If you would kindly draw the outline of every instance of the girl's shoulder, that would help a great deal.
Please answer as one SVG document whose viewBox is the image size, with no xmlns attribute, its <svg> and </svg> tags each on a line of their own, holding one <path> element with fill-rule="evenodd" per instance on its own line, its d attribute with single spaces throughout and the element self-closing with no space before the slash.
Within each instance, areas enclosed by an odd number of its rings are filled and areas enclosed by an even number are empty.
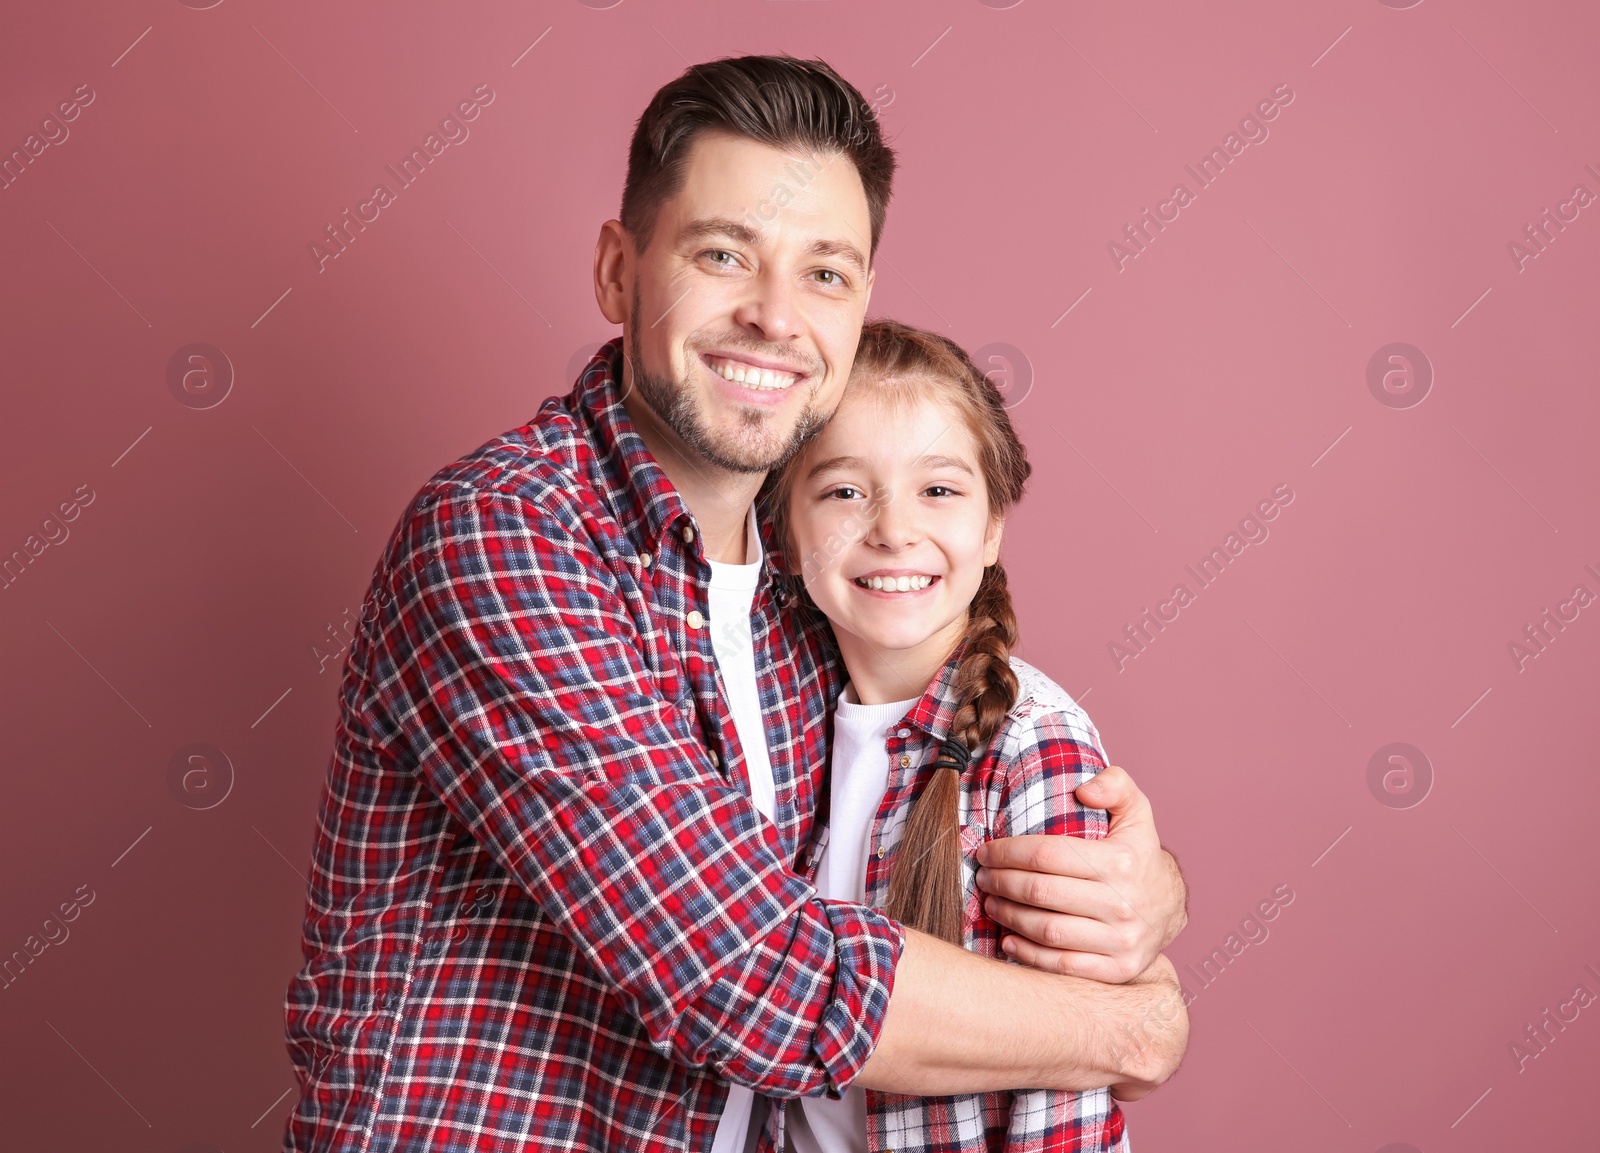
<svg viewBox="0 0 1600 1153">
<path fill-rule="evenodd" d="M 1017 697 L 1004 722 L 1001 739 L 1016 742 L 1013 748 L 1036 745 L 1041 739 L 1073 741 L 1093 749 L 1101 756 L 1105 755 L 1098 731 L 1085 710 L 1064 688 L 1040 670 L 1013 654 L 1008 660 L 1018 683 Z"/>
</svg>

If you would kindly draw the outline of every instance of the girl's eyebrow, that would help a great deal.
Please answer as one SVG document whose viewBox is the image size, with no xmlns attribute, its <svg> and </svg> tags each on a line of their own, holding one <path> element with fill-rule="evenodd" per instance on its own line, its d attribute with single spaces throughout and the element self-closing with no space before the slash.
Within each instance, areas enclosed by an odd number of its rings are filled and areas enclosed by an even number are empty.
<svg viewBox="0 0 1600 1153">
<path fill-rule="evenodd" d="M 817 463 L 806 473 L 805 480 L 810 480 L 827 472 L 866 468 L 866 463 L 862 458 L 853 456 L 838 456 Z M 970 476 L 976 474 L 971 465 L 962 459 L 944 455 L 925 455 L 917 463 L 923 467 L 936 468 L 947 468 L 965 473 Z"/>
<path fill-rule="evenodd" d="M 969 475 L 976 475 L 973 468 L 964 460 L 944 455 L 925 455 L 919 462 L 922 466 L 936 468 L 948 468 L 963 472 Z"/>
<path fill-rule="evenodd" d="M 819 462 L 806 472 L 805 480 L 810 480 L 826 472 L 865 467 L 861 458 L 852 456 L 838 456 Z"/>
</svg>

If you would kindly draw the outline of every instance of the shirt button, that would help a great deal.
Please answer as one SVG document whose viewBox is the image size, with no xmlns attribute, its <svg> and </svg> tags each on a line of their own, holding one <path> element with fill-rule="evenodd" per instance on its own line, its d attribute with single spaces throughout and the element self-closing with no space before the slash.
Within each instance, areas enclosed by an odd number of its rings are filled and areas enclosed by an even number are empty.
<svg viewBox="0 0 1600 1153">
<path fill-rule="evenodd" d="M 695 537 L 695 531 L 693 527 L 686 524 L 682 530 L 682 538 L 685 543 L 692 543 Z"/>
<path fill-rule="evenodd" d="M 721 759 L 718 753 L 714 750 L 710 750 L 709 753 L 710 760 L 714 767 L 721 768 Z"/>
<path fill-rule="evenodd" d="M 704 623 L 704 616 L 697 610 L 691 610 L 686 617 L 686 622 L 691 629 L 700 629 Z"/>
<path fill-rule="evenodd" d="M 652 565 L 653 559 L 652 554 L 648 552 L 644 552 L 641 556 L 641 562 L 643 566 L 648 568 Z"/>
<path fill-rule="evenodd" d="M 885 855 L 885 848 L 881 843 L 876 850 L 876 855 L 879 860 L 883 859 Z"/>
<path fill-rule="evenodd" d="M 910 766 L 911 760 L 909 754 L 902 753 L 898 760 L 899 767 L 906 768 Z"/>
<path fill-rule="evenodd" d="M 897 730 L 897 736 L 903 739 L 909 737 L 910 733 L 909 729 L 903 727 Z"/>
</svg>

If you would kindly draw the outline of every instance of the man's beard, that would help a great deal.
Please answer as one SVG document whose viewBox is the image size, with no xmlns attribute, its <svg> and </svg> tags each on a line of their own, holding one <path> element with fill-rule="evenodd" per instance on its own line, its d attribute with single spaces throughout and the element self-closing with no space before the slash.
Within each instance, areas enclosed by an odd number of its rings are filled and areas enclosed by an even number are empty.
<svg viewBox="0 0 1600 1153">
<path fill-rule="evenodd" d="M 772 415 L 748 409 L 739 413 L 740 430 L 752 435 L 742 437 L 735 434 L 719 439 L 700 417 L 688 381 L 695 357 L 686 347 L 682 381 L 652 374 L 645 369 L 640 346 L 641 314 L 639 289 L 636 281 L 632 295 L 628 349 L 633 384 L 658 418 L 688 447 L 717 468 L 736 473 L 766 473 L 782 465 L 822 429 L 827 420 L 814 407 L 815 387 L 806 403 L 788 440 L 779 446 L 758 435 L 773 419 Z"/>
</svg>

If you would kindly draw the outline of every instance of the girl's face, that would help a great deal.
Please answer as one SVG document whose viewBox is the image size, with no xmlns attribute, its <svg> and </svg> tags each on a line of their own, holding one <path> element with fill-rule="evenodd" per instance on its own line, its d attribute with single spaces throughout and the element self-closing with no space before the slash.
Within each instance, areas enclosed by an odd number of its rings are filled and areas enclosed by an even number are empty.
<svg viewBox="0 0 1600 1153">
<path fill-rule="evenodd" d="M 871 388 L 849 390 L 825 430 L 807 445 L 788 500 L 795 555 L 792 560 L 813 600 L 831 621 L 854 679 L 859 660 L 902 673 L 906 682 L 897 699 L 920 693 L 960 638 L 985 567 L 998 560 L 1003 520 L 991 515 L 976 442 L 960 414 L 927 385 L 928 398 L 893 407 L 876 399 Z"/>
</svg>

